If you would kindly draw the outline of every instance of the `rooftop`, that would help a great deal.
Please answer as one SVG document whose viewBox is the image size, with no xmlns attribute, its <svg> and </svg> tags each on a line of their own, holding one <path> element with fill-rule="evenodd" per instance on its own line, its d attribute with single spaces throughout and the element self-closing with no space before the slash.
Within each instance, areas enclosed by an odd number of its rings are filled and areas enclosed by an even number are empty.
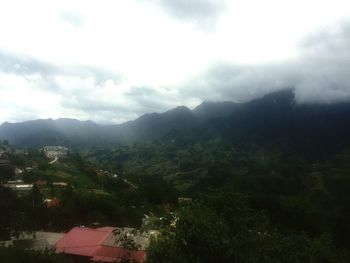
<svg viewBox="0 0 350 263">
<path fill-rule="evenodd" d="M 142 262 L 145 256 L 145 250 L 129 250 L 121 247 L 121 244 L 115 244 L 116 237 L 114 231 L 119 229 L 118 228 L 108 227 L 97 228 L 97 229 L 82 227 L 75 227 L 60 239 L 56 244 L 56 252 L 88 257 L 90 257 L 92 261 L 105 262 L 114 262 L 119 259 L 125 259 L 134 260 L 137 262 Z"/>
</svg>

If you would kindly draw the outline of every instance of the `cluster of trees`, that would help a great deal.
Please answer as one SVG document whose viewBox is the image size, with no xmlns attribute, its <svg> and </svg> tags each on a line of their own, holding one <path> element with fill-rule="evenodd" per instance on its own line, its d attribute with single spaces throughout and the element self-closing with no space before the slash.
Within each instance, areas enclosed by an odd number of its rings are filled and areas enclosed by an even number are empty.
<svg viewBox="0 0 350 263">
<path fill-rule="evenodd" d="M 171 211 L 175 211 L 188 222 L 187 227 L 198 227 L 198 236 L 190 236 L 191 228 L 165 229 L 164 238 L 157 242 L 154 262 L 168 262 L 158 260 L 169 253 L 183 257 L 171 262 L 211 262 L 204 259 L 209 257 L 197 258 L 189 252 L 181 252 L 184 248 L 175 242 L 185 242 L 190 250 L 196 251 L 192 246 L 196 239 L 204 241 L 206 232 L 209 244 L 199 243 L 197 249 L 202 248 L 201 253 L 209 247 L 219 246 L 230 252 L 230 246 L 246 259 L 234 260 L 229 254 L 222 258 L 225 253 L 219 250 L 212 253 L 223 262 L 264 262 L 260 258 L 265 256 L 265 249 L 270 251 L 265 262 L 287 262 L 282 258 L 288 256 L 291 262 L 342 262 L 350 249 L 350 231 L 347 223 L 350 219 L 350 194 L 348 190 L 350 186 L 350 151 L 343 151 L 336 155 L 321 160 L 311 155 L 309 159 L 295 154 L 288 154 L 279 150 L 279 146 L 265 147 L 253 144 L 238 144 L 218 139 L 201 141 L 188 138 L 176 138 L 172 137 L 146 144 L 137 144 L 110 149 L 96 149 L 86 157 L 112 169 L 139 186 L 139 191 L 145 190 L 144 195 L 152 205 L 171 204 Z M 264 240 L 261 235 L 257 242 L 241 239 L 231 228 L 236 226 L 233 220 L 240 220 L 239 228 L 251 220 L 258 226 L 264 226 L 264 229 L 256 230 L 250 225 L 246 227 L 255 233 L 268 233 Z M 238 194 L 245 196 L 249 202 L 245 205 L 251 212 L 242 217 L 241 213 L 222 214 L 234 209 L 234 198 L 229 196 Z M 175 197 L 190 197 L 201 204 L 177 211 Z M 224 205 L 219 202 L 208 206 L 210 198 L 202 196 L 211 191 L 217 194 L 225 193 L 225 198 L 232 199 Z M 255 249 L 257 254 L 251 253 L 252 256 L 260 260 L 249 259 L 250 251 Z M 225 240 L 225 233 L 230 233 L 231 239 Z M 218 222 L 218 225 L 211 225 L 209 221 Z M 239 244 L 247 249 L 246 254 Z M 182 239 L 172 240 L 170 236 Z M 245 231 L 243 237 L 248 237 Z M 294 259 L 290 253 L 295 253 Z M 317 258 L 318 253 L 321 258 Z"/>
<path fill-rule="evenodd" d="M 51 231 L 68 231 L 73 227 L 79 225 L 91 226 L 97 223 L 101 225 L 132 226 L 140 227 L 145 213 L 151 211 L 156 203 L 160 206 L 167 200 L 157 198 L 166 195 L 167 187 L 158 179 L 145 178 L 147 182 L 139 188 L 132 187 L 121 179 L 96 173 L 99 169 L 85 160 L 78 154 L 72 154 L 65 158 L 61 158 L 57 164 L 48 166 L 48 161 L 43 154 L 35 150 L 30 150 L 27 155 L 21 156 L 14 154 L 10 154 L 11 165 L 14 161 L 18 167 L 33 166 L 36 168 L 23 174 L 23 180 L 27 183 L 34 183 L 33 189 L 28 193 L 23 193 L 19 195 L 12 189 L 0 186 L 0 229 L 0 240 L 9 239 L 11 235 L 24 231 L 46 230 Z M 59 205 L 48 208 L 44 199 L 56 197 L 59 201 Z M 54 187 L 53 182 L 62 180 L 68 182 L 68 187 Z M 2 180 L 15 179 L 12 174 L 7 177 L 0 173 Z M 44 186 L 36 183 L 36 182 L 45 182 Z M 69 177 L 59 177 L 60 173 Z M 176 202 L 176 197 L 172 197 L 172 202 Z"/>
<path fill-rule="evenodd" d="M 316 263 L 323 262 L 346 262 L 350 259 L 346 250 L 337 248 L 328 235 L 324 234 L 319 237 L 311 237 L 302 231 L 286 234 L 281 231 L 271 222 L 266 214 L 251 208 L 247 197 L 241 194 L 235 194 L 230 191 L 214 191 L 203 196 L 197 201 L 179 209 L 176 213 L 169 214 L 161 224 L 161 235 L 152 241 L 148 251 L 148 262 L 209 262 L 233 262 L 237 263 L 256 262 L 312 262 Z"/>
<path fill-rule="evenodd" d="M 14 166 L 10 165 L 1 165 L 0 168 L 0 182 L 5 182 L 13 178 L 15 169 Z"/>
<path fill-rule="evenodd" d="M 69 231 L 72 227 L 81 225 L 90 226 L 97 223 L 101 225 L 136 226 L 140 226 L 145 209 L 137 209 L 124 202 L 116 196 L 104 194 L 97 194 L 93 192 L 74 190 L 70 187 L 62 190 L 58 197 L 60 201 L 57 206 L 47 207 L 44 201 L 44 197 L 40 192 L 35 184 L 31 193 L 19 196 L 12 190 L 8 188 L 0 186 L 0 207 L 1 211 L 0 218 L 0 240 L 8 240 L 12 236 L 24 231 L 35 231 L 39 230 L 54 231 Z M 30 219 L 35 218 L 35 220 Z"/>
</svg>

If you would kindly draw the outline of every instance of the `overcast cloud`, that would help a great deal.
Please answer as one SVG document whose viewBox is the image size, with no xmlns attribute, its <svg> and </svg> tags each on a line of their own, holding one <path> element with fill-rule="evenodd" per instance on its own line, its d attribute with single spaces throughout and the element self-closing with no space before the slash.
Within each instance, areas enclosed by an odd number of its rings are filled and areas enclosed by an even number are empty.
<svg viewBox="0 0 350 263">
<path fill-rule="evenodd" d="M 192 1 L 184 0 L 142 0 L 140 1 L 150 2 L 163 8 L 165 12 L 172 16 L 181 20 L 182 19 L 188 22 L 192 22 L 201 29 L 208 30 L 212 30 L 216 25 L 217 20 L 223 12 L 224 13 L 227 7 L 227 0 L 190 0 Z"/>
<path fill-rule="evenodd" d="M 293 1 L 281 3 L 276 0 L 259 1 L 251 0 L 224 1 L 198 0 L 191 1 L 173 0 L 95 1 L 52 1 L 34 0 L 30 3 L 14 0 L 0 8 L 0 123 L 6 121 L 21 121 L 30 119 L 67 117 L 104 123 L 119 123 L 136 118 L 144 113 L 164 111 L 183 104 L 192 108 L 204 100 L 214 101 L 229 100 L 244 102 L 276 90 L 287 88 L 295 88 L 297 103 L 331 103 L 350 100 L 350 4 L 343 0 L 325 1 Z"/>
<path fill-rule="evenodd" d="M 298 45 L 297 56 L 292 59 L 255 65 L 254 66 L 225 63 L 219 63 L 211 67 L 205 72 L 192 79 L 187 83 L 188 87 L 193 86 L 187 89 L 188 96 L 194 96 L 201 93 L 201 100 L 224 100 L 228 98 L 238 102 L 242 102 L 250 100 L 254 98 L 260 97 L 269 92 L 287 88 L 294 88 L 297 103 L 331 103 L 343 101 L 350 101 L 350 76 L 349 72 L 350 68 L 350 21 L 347 20 L 312 33 L 300 41 Z"/>
</svg>

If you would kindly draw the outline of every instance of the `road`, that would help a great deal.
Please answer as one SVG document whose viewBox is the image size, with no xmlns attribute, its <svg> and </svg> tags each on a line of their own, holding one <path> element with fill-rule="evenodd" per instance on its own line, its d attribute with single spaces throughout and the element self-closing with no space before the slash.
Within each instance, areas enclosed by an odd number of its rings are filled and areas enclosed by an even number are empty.
<svg viewBox="0 0 350 263">
<path fill-rule="evenodd" d="M 138 187 L 132 183 L 130 182 L 126 179 L 122 179 L 125 183 L 131 186 L 132 188 L 137 189 Z"/>
<path fill-rule="evenodd" d="M 58 159 L 58 157 L 55 157 L 54 160 L 50 161 L 49 163 L 50 165 L 55 163 Z"/>
</svg>

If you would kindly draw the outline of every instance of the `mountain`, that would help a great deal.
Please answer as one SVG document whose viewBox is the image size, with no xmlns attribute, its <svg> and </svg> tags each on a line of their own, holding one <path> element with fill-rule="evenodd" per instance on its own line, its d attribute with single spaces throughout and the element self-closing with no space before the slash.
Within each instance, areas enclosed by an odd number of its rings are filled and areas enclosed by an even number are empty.
<svg viewBox="0 0 350 263">
<path fill-rule="evenodd" d="M 240 109 L 241 104 L 235 103 L 231 101 L 226 101 L 222 102 L 204 102 L 202 103 L 193 110 L 193 114 L 197 117 L 201 119 L 207 120 L 220 117 L 227 117 L 234 113 L 236 111 Z"/>
<path fill-rule="evenodd" d="M 119 140 L 131 142 L 132 141 L 147 140 L 147 141 L 156 139 L 161 137 L 171 132 L 177 131 L 178 132 L 187 132 L 197 127 L 198 123 L 196 117 L 192 114 L 191 110 L 183 106 L 181 106 L 176 108 L 160 114 L 158 113 L 146 114 L 135 120 L 124 123 L 124 124 L 108 126 L 103 129 L 108 132 L 109 138 L 117 136 Z"/>
<path fill-rule="evenodd" d="M 338 152 L 345 148 L 350 146 L 350 138 L 349 134 L 350 130 L 350 103 L 322 104 L 297 104 L 294 99 L 294 94 L 292 90 L 287 90 L 269 94 L 261 98 L 243 104 L 241 110 L 234 112 L 229 118 L 220 118 L 212 121 L 212 126 L 214 126 L 222 137 L 238 142 L 252 142 L 278 148 L 284 152 L 293 151 L 302 152 L 307 155 L 321 157 L 332 152 Z"/>
<path fill-rule="evenodd" d="M 91 121 L 80 121 L 72 119 L 68 119 L 59 119 L 55 120 L 49 119 L 41 119 L 32 121 L 28 121 L 20 123 L 11 123 L 5 122 L 0 127 L 0 138 L 9 140 L 13 145 L 28 147 L 40 147 L 46 145 L 78 145 L 87 141 L 95 140 L 97 135 L 99 137 L 99 126 Z"/>
<path fill-rule="evenodd" d="M 82 121 L 71 119 L 59 119 L 55 120 L 49 119 L 43 119 L 18 123 L 11 123 L 5 122 L 0 127 L 0 139 L 5 139 L 9 140 L 11 144 L 24 147 L 41 147 L 45 145 L 63 145 L 79 147 L 80 146 L 98 146 L 113 145 L 127 142 L 142 141 L 146 140 L 151 141 L 166 135 L 171 132 L 184 132 L 199 127 L 197 119 L 187 107 L 181 106 L 161 114 L 157 113 L 146 114 L 135 120 L 121 124 L 115 125 L 100 126 L 90 121 Z"/>
<path fill-rule="evenodd" d="M 146 114 L 135 120 L 116 125 L 101 126 L 89 121 L 82 122 L 77 120 L 68 119 L 27 121 L 22 123 L 5 123 L 0 126 L 0 138 L 9 140 L 12 144 L 20 146 L 40 147 L 44 145 L 61 144 L 71 146 L 111 146 L 123 143 L 142 142 L 150 142 L 156 139 L 186 137 L 194 140 L 209 139 L 220 137 L 237 143 L 254 144 L 261 144 L 271 147 L 277 147 L 285 151 L 299 151 L 313 155 L 339 151 L 345 147 L 350 146 L 350 124 L 349 120 L 350 114 L 350 103 L 326 104 L 297 104 L 294 99 L 294 93 L 292 89 L 275 92 L 245 103 L 223 102 L 204 102 L 192 111 L 186 107 L 182 106 L 163 113 L 156 113 Z"/>
</svg>

